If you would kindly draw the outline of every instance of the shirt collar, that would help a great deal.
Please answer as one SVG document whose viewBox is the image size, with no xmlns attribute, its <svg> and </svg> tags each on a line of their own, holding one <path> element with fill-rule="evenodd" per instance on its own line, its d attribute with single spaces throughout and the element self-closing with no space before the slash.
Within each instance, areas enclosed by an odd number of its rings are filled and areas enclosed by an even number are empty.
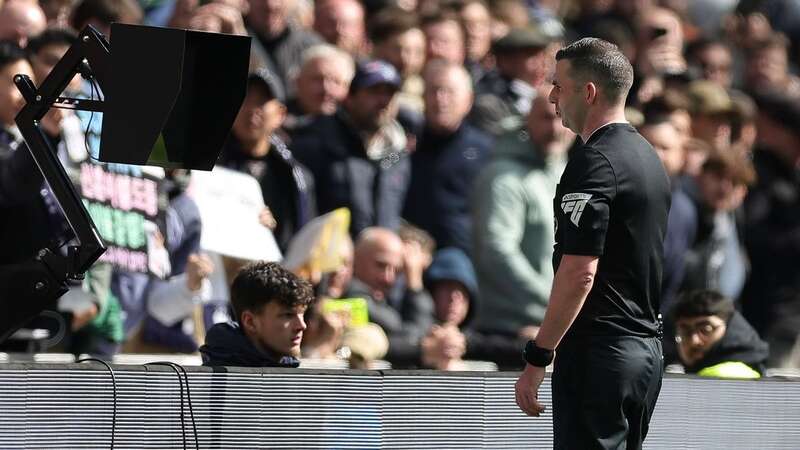
<svg viewBox="0 0 800 450">
<path fill-rule="evenodd" d="M 588 143 L 597 131 L 601 130 L 601 129 L 610 125 L 617 124 L 629 124 L 629 122 L 627 121 L 610 121 L 612 122 L 607 122 L 596 128 L 592 131 L 584 143 Z"/>
</svg>

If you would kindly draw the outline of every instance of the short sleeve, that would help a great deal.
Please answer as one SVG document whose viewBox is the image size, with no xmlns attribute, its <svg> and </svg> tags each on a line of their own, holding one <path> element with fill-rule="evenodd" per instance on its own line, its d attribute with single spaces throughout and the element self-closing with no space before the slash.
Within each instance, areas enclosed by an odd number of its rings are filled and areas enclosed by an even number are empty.
<svg viewBox="0 0 800 450">
<path fill-rule="evenodd" d="M 607 159 L 593 149 L 581 150 L 570 160 L 559 188 L 555 204 L 557 224 L 562 240 L 560 244 L 562 254 L 601 256 L 604 252 L 607 231 L 610 219 L 612 202 L 616 193 L 616 182 L 613 170 Z"/>
</svg>

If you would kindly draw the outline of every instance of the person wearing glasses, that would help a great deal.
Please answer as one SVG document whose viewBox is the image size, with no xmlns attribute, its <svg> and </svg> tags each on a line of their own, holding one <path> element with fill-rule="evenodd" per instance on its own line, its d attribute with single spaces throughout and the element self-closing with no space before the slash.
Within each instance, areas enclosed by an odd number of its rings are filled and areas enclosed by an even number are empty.
<svg viewBox="0 0 800 450">
<path fill-rule="evenodd" d="M 768 354 L 768 345 L 762 340 L 753 328 L 735 308 L 732 300 L 715 291 L 709 290 L 696 290 L 687 293 L 680 297 L 672 310 L 672 314 L 679 357 L 687 373 L 711 377 L 747 379 L 757 379 L 763 375 Z"/>
</svg>

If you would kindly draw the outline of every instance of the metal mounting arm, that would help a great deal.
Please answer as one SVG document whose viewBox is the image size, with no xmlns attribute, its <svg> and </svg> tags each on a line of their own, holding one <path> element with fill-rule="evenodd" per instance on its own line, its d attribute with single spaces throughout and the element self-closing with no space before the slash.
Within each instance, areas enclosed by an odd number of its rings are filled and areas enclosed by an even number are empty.
<svg viewBox="0 0 800 450">
<path fill-rule="evenodd" d="M 53 105 L 63 100 L 60 95 L 75 75 L 79 73 L 88 78 L 94 78 L 102 89 L 109 79 L 111 53 L 109 44 L 105 37 L 92 27 L 88 25 L 80 34 L 78 42 L 72 45 L 37 90 L 29 78 L 23 74 L 14 77 L 15 83 L 27 102 L 15 119 L 18 127 L 36 163 L 52 190 L 79 244 L 69 248 L 66 264 L 63 268 L 67 273 L 57 274 L 65 279 L 81 279 L 83 274 L 104 253 L 105 247 L 90 217 L 50 143 L 40 125 L 40 121 Z M 102 108 L 102 102 L 89 101 L 72 104 L 73 109 L 97 111 Z"/>
<path fill-rule="evenodd" d="M 105 246 L 90 217 L 40 123 L 51 107 L 103 113 L 99 152 L 91 156 L 102 161 L 133 165 L 150 165 L 206 170 L 213 168 L 246 94 L 251 43 L 250 37 L 176 29 L 114 23 L 111 27 L 114 38 L 113 50 L 106 38 L 91 26 L 87 26 L 38 87 L 25 75 L 16 75 L 13 80 L 27 102 L 15 120 L 33 158 L 51 189 L 74 235 L 74 245 L 68 243 L 67 252 L 43 249 L 27 263 L 0 266 L 0 301 L 8 300 L 0 313 L 0 343 L 8 330 L 23 323 L 28 314 L 52 305 L 63 292 L 67 280 L 80 278 L 105 251 Z M 64 97 L 62 93 L 77 73 L 103 92 L 99 100 Z"/>
<path fill-rule="evenodd" d="M 77 240 L 77 245 L 70 245 L 66 256 L 48 249 L 30 249 L 37 254 L 25 263 L 0 266 L 0 292 L 3 301 L 7 299 L 18 302 L 1 316 L 0 323 L 0 342 L 43 309 L 53 306 L 58 298 L 66 292 L 66 281 L 72 279 L 82 280 L 84 274 L 105 251 L 105 246 L 96 229 L 93 222 L 58 158 L 57 154 L 39 123 L 52 106 L 60 107 L 66 102 L 72 110 L 102 111 L 103 102 L 86 100 L 65 99 L 59 96 L 77 73 L 92 81 L 96 81 L 102 90 L 110 78 L 111 53 L 109 44 L 105 37 L 91 26 L 87 26 L 80 34 L 77 42 L 72 45 L 46 78 L 38 89 L 27 75 L 16 75 L 13 81 L 26 100 L 26 104 L 14 119 L 38 168 L 49 185 Z"/>
</svg>

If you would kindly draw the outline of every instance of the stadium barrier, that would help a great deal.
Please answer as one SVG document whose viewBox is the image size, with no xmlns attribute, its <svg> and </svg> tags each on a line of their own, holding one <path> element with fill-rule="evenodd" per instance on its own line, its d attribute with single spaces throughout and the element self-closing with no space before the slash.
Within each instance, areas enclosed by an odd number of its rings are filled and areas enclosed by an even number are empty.
<svg viewBox="0 0 800 450">
<path fill-rule="evenodd" d="M 256 369 L 187 367 L 185 379 L 180 365 L 104 365 L 94 361 L 79 364 L 9 363 L 0 365 L 0 448 L 136 448 L 170 449 L 175 448 L 292 448 L 424 449 L 443 448 L 476 449 L 485 448 L 544 449 L 551 448 L 551 416 L 549 410 L 540 418 L 528 418 L 517 410 L 512 392 L 517 373 L 505 372 L 366 371 L 295 369 Z M 774 377 L 755 381 L 718 380 L 668 374 L 664 383 L 645 449 L 796 449 L 800 440 L 800 380 Z M 550 406 L 549 375 L 540 390 L 540 398 Z"/>
</svg>

